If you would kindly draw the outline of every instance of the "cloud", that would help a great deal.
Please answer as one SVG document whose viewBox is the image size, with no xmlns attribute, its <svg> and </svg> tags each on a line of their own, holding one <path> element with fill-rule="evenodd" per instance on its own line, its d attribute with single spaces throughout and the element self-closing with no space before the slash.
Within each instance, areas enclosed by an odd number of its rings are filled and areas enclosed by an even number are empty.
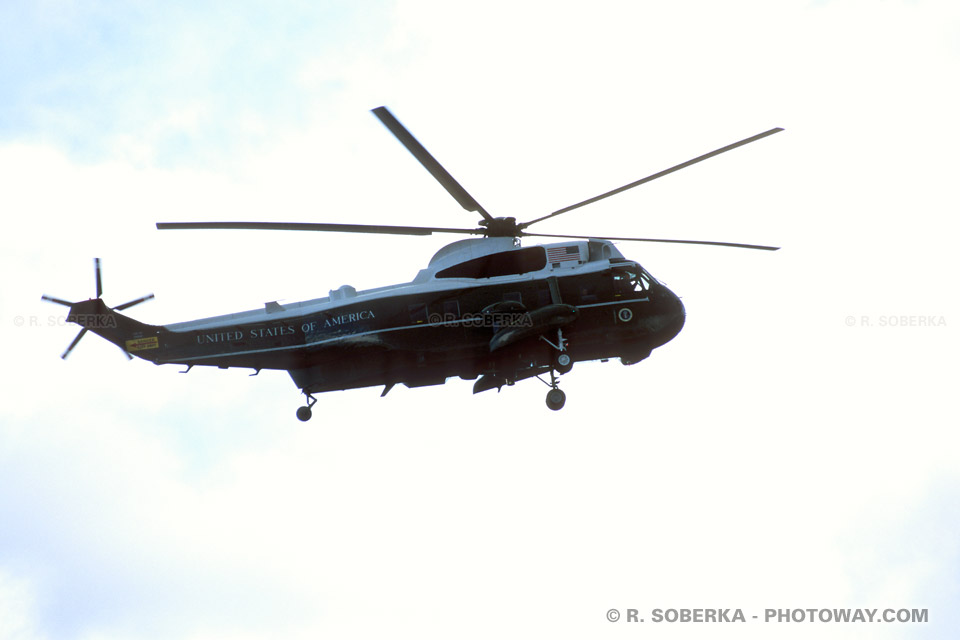
<svg viewBox="0 0 960 640">
<path fill-rule="evenodd" d="M 259 149 L 277 132 L 263 132 L 263 121 L 286 122 L 285 132 L 303 128 L 326 87 L 305 85 L 302 70 L 318 58 L 361 48 L 382 29 L 376 6 L 365 5 L 363 12 L 348 3 L 276 8 L 253 2 L 232 4 L 228 9 L 214 3 L 197 3 L 184 7 L 106 2 L 95 4 L 6 2 L 1 77 L 8 97 L 0 111 L 1 133 L 6 139 L 46 140 L 63 146 L 78 158 L 88 161 L 119 157 L 129 161 L 167 166 L 222 161 L 246 145 Z"/>
<path fill-rule="evenodd" d="M 37 610 L 35 588 L 29 581 L 17 577 L 8 571 L 0 570 L 0 638 L 7 640 L 33 640 L 45 637 L 39 630 L 39 618 Z"/>
</svg>

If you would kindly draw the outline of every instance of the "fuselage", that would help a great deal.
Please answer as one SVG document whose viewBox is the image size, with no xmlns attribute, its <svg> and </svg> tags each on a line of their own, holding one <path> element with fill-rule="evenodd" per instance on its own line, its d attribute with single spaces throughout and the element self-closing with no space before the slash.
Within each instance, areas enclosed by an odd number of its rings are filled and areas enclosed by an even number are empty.
<svg viewBox="0 0 960 640">
<path fill-rule="evenodd" d="M 101 333 L 134 355 L 156 363 L 287 370 L 298 387 L 309 393 L 381 385 L 404 384 L 411 387 L 444 383 L 448 377 L 474 378 L 492 375 L 509 382 L 550 370 L 559 338 L 573 361 L 620 358 L 628 365 L 639 361 L 678 334 L 684 323 L 684 308 L 677 296 L 647 273 L 638 263 L 625 259 L 610 242 L 594 240 L 519 247 L 509 238 L 463 240 L 443 248 L 412 282 L 359 292 L 346 285 L 330 292 L 328 297 L 290 304 L 268 303 L 261 309 L 163 326 L 141 325 L 120 340 Z"/>
</svg>

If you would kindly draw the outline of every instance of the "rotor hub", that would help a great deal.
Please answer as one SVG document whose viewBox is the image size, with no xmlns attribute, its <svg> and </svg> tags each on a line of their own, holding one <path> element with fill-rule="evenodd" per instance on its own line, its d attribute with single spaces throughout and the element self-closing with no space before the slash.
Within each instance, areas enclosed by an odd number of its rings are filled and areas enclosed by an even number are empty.
<svg viewBox="0 0 960 640">
<path fill-rule="evenodd" d="M 488 237 L 518 237 L 522 234 L 520 228 L 517 224 L 516 218 L 512 217 L 499 217 L 489 220 L 482 220 L 478 223 L 485 229 L 485 235 Z"/>
</svg>

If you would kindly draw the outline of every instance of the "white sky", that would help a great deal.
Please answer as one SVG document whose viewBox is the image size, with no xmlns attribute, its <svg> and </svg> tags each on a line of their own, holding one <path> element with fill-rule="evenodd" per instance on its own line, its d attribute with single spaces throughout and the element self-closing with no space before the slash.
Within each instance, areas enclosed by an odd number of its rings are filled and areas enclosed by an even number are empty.
<svg viewBox="0 0 960 640">
<path fill-rule="evenodd" d="M 468 637 L 953 638 L 960 621 L 960 490 L 958 480 L 956 234 L 960 8 L 948 1 L 528 3 L 196 3 L 173 10 L 165 3 L 10 2 L 0 6 L 0 205 L 7 229 L 0 237 L 0 335 L 6 370 L 0 406 L 0 639 Z M 621 248 L 682 296 L 689 315 L 683 333 L 640 365 L 580 364 L 561 383 L 569 398 L 563 412 L 548 412 L 537 381 L 477 397 L 463 380 L 428 389 L 363 390 L 323 395 L 309 424 L 295 421 L 299 392 L 283 373 L 193 370 L 129 363 L 110 344 L 88 335 L 65 363 L 57 357 L 77 332 L 40 293 L 76 300 L 93 294 L 92 257 L 104 259 L 105 301 L 114 305 L 152 291 L 158 299 L 130 312 L 141 321 L 167 323 L 321 295 L 345 282 L 363 288 L 409 280 L 450 237 L 404 238 L 308 234 L 157 232 L 155 221 L 233 219 L 467 226 L 474 223 L 367 110 L 385 103 L 491 213 L 530 219 L 777 125 L 786 132 L 542 225 L 536 231 L 724 240 L 782 245 L 777 253 L 622 243 Z M 737 608 L 762 617 L 764 608 L 929 608 L 930 623 L 907 625 L 687 625 L 608 623 L 603 616 L 611 608 Z"/>
</svg>

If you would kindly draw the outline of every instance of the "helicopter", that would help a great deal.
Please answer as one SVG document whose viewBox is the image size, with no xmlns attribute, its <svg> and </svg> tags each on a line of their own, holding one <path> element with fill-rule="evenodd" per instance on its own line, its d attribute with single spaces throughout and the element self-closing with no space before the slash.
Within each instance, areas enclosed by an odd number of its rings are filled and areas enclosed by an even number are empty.
<svg viewBox="0 0 960 640">
<path fill-rule="evenodd" d="M 546 406 L 559 411 L 567 402 L 558 380 L 578 362 L 618 358 L 625 366 L 638 363 L 679 334 L 685 322 L 685 310 L 680 298 L 617 248 L 614 242 L 627 241 L 704 245 L 775 251 L 780 247 L 713 241 L 534 233 L 527 230 L 533 225 L 596 202 L 783 130 L 777 127 L 710 152 L 628 184 L 525 222 L 489 214 L 384 106 L 371 111 L 465 210 L 482 216 L 476 228 L 280 222 L 157 222 L 158 230 L 203 230 L 232 229 L 336 232 L 424 236 L 439 233 L 478 236 L 446 244 L 410 282 L 359 291 L 347 284 L 329 292 L 329 296 L 295 303 L 266 302 L 263 308 L 166 325 L 147 325 L 119 312 L 153 298 L 152 293 L 112 308 L 104 302 L 100 259 L 93 260 L 96 297 L 76 303 L 45 295 L 41 299 L 69 307 L 67 319 L 82 328 L 61 357 L 65 359 L 89 330 L 119 347 L 129 359 L 136 357 L 159 365 L 210 366 L 232 368 L 286 370 L 306 399 L 295 413 L 300 421 L 310 420 L 319 393 L 383 385 L 382 398 L 398 383 L 410 388 L 445 384 L 451 377 L 474 381 L 473 394 L 501 388 L 535 377 L 548 386 Z M 522 247 L 521 237 L 552 238 L 560 241 Z"/>
</svg>

